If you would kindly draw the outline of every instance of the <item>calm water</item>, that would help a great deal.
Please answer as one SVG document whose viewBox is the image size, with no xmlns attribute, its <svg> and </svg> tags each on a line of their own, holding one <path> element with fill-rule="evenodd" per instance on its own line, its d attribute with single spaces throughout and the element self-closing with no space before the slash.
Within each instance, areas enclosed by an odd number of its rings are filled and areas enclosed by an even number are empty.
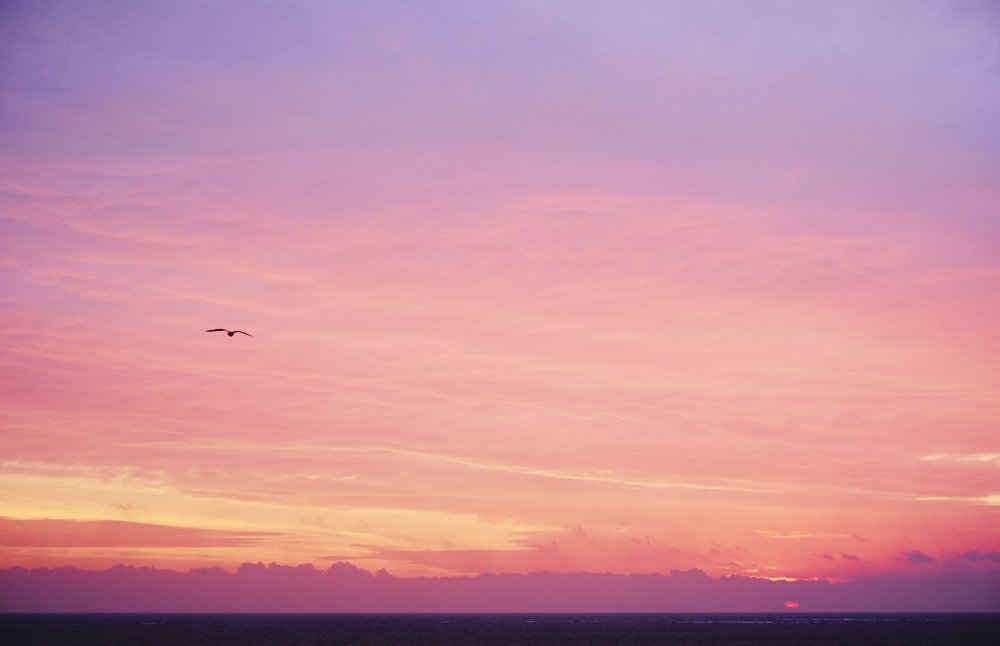
<svg viewBox="0 0 1000 646">
<path fill-rule="evenodd" d="M 624 644 L 770 644 L 851 644 L 894 645 L 913 644 L 1000 645 L 1000 614 L 867 614 L 835 615 L 831 614 L 635 615 L 278 615 L 129 614 L 99 615 L 38 614 L 34 615 L 0 615 L 0 643 L 8 645 L 103 645 L 136 644 L 155 646 L 161 644 L 198 646 L 211 645 L 408 644 L 474 645 L 525 644 L 553 645 Z"/>
</svg>

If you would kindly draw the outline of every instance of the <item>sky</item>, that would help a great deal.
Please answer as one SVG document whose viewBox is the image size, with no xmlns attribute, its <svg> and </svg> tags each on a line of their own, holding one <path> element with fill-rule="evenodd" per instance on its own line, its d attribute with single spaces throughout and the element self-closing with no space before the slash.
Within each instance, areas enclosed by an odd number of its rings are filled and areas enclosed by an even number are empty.
<svg viewBox="0 0 1000 646">
<path fill-rule="evenodd" d="M 994 2 L 562 1 L 449 2 L 101 2 L 4 2 L 0 20 L 0 568 L 219 568 L 234 574 L 244 562 L 327 567 L 340 562 L 401 579 L 543 572 L 636 574 L 698 571 L 712 578 L 845 581 L 870 576 L 994 575 L 1000 568 L 1000 11 Z M 221 326 L 253 336 L 204 332 Z"/>
</svg>

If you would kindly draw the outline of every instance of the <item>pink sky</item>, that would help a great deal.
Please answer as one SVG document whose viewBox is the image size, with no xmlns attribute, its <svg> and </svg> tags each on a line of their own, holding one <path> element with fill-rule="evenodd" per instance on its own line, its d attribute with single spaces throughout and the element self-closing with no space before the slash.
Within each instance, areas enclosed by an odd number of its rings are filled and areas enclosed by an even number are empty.
<svg viewBox="0 0 1000 646">
<path fill-rule="evenodd" d="M 1000 567 L 1000 16 L 991 2 L 633 2 L 230 3 L 16 2 L 0 13 L 0 567 L 238 567 L 246 561 L 312 565 L 321 570 L 340 560 L 400 577 L 549 572 L 663 573 L 696 568 L 710 575 L 842 581 L 860 575 L 996 572 Z M 215 326 L 248 330 L 253 338 L 204 333 Z"/>
</svg>

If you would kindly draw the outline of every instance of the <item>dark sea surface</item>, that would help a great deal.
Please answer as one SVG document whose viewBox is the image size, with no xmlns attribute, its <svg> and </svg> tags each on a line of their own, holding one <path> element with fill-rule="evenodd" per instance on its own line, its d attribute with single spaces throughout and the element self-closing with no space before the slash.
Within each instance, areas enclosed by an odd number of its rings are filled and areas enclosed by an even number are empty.
<svg viewBox="0 0 1000 646">
<path fill-rule="evenodd" d="M 579 614 L 539 615 L 517 614 L 419 614 L 301 615 L 247 614 L 0 614 L 0 645 L 117 645 L 121 644 L 206 646 L 211 645 L 420 644 L 463 645 L 536 644 L 540 645 L 643 644 L 709 645 L 766 644 L 772 645 L 831 644 L 909 645 L 913 644 L 1000 645 L 1000 614 Z"/>
</svg>

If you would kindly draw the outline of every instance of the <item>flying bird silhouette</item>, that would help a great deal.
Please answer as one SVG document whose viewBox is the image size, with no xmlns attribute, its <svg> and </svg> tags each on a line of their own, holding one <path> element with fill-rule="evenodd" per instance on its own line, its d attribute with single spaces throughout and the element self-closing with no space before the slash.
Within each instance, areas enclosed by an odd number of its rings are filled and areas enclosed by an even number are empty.
<svg viewBox="0 0 1000 646">
<path fill-rule="evenodd" d="M 229 337 L 233 337 L 237 333 L 243 334 L 249 336 L 254 336 L 250 334 L 241 330 L 229 330 L 222 328 L 218 328 L 214 329 L 206 330 L 206 332 L 215 332 L 222 331 L 226 332 Z"/>
</svg>

